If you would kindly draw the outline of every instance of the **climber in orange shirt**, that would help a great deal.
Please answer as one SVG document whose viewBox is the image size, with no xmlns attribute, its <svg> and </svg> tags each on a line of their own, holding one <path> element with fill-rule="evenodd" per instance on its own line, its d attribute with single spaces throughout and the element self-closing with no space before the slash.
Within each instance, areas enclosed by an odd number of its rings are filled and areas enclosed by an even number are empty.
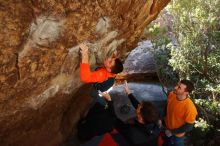
<svg viewBox="0 0 220 146">
<path fill-rule="evenodd" d="M 191 81 L 187 80 L 182 80 L 175 86 L 174 91 L 172 91 L 169 95 L 167 101 L 167 106 L 165 112 L 165 116 L 164 120 L 165 124 L 166 131 L 165 129 L 165 134 L 163 146 L 184 146 L 184 137 L 185 133 L 191 130 L 192 130 L 197 114 L 197 110 L 194 104 L 190 98 L 189 99 L 189 94 L 194 88 L 193 84 Z"/>
<path fill-rule="evenodd" d="M 120 59 L 116 58 L 106 58 L 104 61 L 104 66 L 97 69 L 98 70 L 92 71 L 90 69 L 89 60 L 88 51 L 88 47 L 84 44 L 80 44 L 79 46 L 81 50 L 80 52 L 81 52 L 82 57 L 82 61 L 80 65 L 80 75 L 81 81 L 88 83 L 90 82 L 94 83 L 99 82 L 97 83 L 101 83 L 109 79 L 110 78 L 115 78 L 116 74 L 122 72 L 123 68 L 123 65 Z"/>
<path fill-rule="evenodd" d="M 123 65 L 120 59 L 114 57 L 108 58 L 105 59 L 102 67 L 97 68 L 95 71 L 91 71 L 90 69 L 88 51 L 88 47 L 84 44 L 80 44 L 81 53 L 82 57 L 82 61 L 80 65 L 80 75 L 81 81 L 88 83 L 93 83 L 93 88 L 91 88 L 90 95 L 92 97 L 97 100 L 95 100 L 95 101 L 100 103 L 101 105 L 106 106 L 107 104 L 105 100 L 99 96 L 99 91 L 104 92 L 111 88 L 113 86 L 115 79 L 116 74 L 122 72 L 123 68 Z"/>
</svg>

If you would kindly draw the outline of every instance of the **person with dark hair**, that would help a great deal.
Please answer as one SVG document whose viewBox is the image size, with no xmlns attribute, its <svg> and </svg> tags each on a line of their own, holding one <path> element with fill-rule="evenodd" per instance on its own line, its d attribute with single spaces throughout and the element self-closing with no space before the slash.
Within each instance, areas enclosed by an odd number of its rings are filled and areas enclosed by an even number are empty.
<svg viewBox="0 0 220 146">
<path fill-rule="evenodd" d="M 106 102 L 103 98 L 100 98 L 98 91 L 104 92 L 111 88 L 113 85 L 115 81 L 116 74 L 117 74 L 123 71 L 123 65 L 120 59 L 118 58 L 113 57 L 107 58 L 104 60 L 103 65 L 102 67 L 98 67 L 95 71 L 91 71 L 90 68 L 89 64 L 88 51 L 88 47 L 84 44 L 80 44 L 81 53 L 82 57 L 82 61 L 80 65 L 80 75 L 81 81 L 88 83 L 93 83 L 93 87 L 91 88 L 90 95 L 92 97 L 95 99 L 95 102 L 99 102 L 101 105 L 106 106 L 107 103 Z"/>
<path fill-rule="evenodd" d="M 159 133 L 159 129 L 157 125 L 156 125 L 159 118 L 159 114 L 157 108 L 151 102 L 147 101 L 140 103 L 136 99 L 130 91 L 127 85 L 125 87 L 125 91 L 128 95 L 128 97 L 136 110 L 136 120 L 132 123 L 125 123 L 119 119 L 117 117 L 114 110 L 113 106 L 113 102 L 114 102 L 111 97 L 108 93 L 100 93 L 103 97 L 108 103 L 108 107 L 109 108 L 105 109 L 98 103 L 95 104 L 84 119 L 83 120 L 79 122 L 78 129 L 78 138 L 81 140 L 88 140 L 95 136 L 103 134 L 112 131 L 114 127 L 127 141 L 129 145 L 134 146 L 150 145 L 152 146 L 156 145 L 157 140 L 157 136 Z"/>
<path fill-rule="evenodd" d="M 103 64 L 104 66 L 97 69 L 98 70 L 92 71 L 90 69 L 88 53 L 88 47 L 84 44 L 80 44 L 81 53 L 82 57 L 82 61 L 80 65 L 80 75 L 81 81 L 88 83 L 92 82 L 93 83 L 97 83 L 95 82 L 101 83 L 107 80 L 109 79 L 107 78 L 114 78 L 116 75 L 117 74 L 123 71 L 123 65 L 120 59 L 112 57 L 108 58 L 105 59 Z"/>
<path fill-rule="evenodd" d="M 118 58 L 117 57 L 114 61 L 114 63 L 115 61 L 114 66 L 111 67 L 111 73 L 117 74 L 123 71 L 123 65 L 120 59 Z"/>
<path fill-rule="evenodd" d="M 194 104 L 190 98 L 189 99 L 189 94 L 193 91 L 194 87 L 193 83 L 191 81 L 187 80 L 182 80 L 175 86 L 174 91 L 173 91 L 168 95 L 167 104 L 166 108 L 164 121 L 166 130 L 165 131 L 163 146 L 184 146 L 184 137 L 185 133 L 191 130 L 192 130 L 197 114 L 197 110 Z"/>
<path fill-rule="evenodd" d="M 144 123 L 153 123 L 159 120 L 159 114 L 156 108 L 152 103 L 148 101 L 145 101 L 140 104 L 142 108 L 140 110 L 141 115 L 143 118 Z"/>
<path fill-rule="evenodd" d="M 147 145 L 152 146 L 156 146 L 157 144 L 157 138 L 159 134 L 160 130 L 158 126 L 159 114 L 157 107 L 151 102 L 149 101 L 144 101 L 140 103 L 131 92 L 126 82 L 124 89 L 126 93 L 132 104 L 136 110 L 136 119 L 132 122 L 134 123 L 125 123 L 119 120 L 116 123 L 116 128 L 121 135 L 128 141 L 129 145 L 134 146 L 145 146 Z"/>
<path fill-rule="evenodd" d="M 154 105 L 153 103 L 152 105 L 152 103 L 148 101 L 144 101 L 140 103 L 134 96 L 131 92 L 129 88 L 128 87 L 127 83 L 126 83 L 124 88 L 126 93 L 132 104 L 136 110 L 137 120 L 138 122 L 143 124 L 146 123 L 153 123 L 159 120 L 159 115 L 158 111 Z"/>
</svg>

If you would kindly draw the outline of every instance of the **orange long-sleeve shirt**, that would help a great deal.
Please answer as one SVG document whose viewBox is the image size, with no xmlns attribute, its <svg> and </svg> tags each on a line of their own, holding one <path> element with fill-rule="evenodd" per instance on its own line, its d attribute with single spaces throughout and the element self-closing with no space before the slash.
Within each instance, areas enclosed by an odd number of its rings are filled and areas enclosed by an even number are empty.
<svg viewBox="0 0 220 146">
<path fill-rule="evenodd" d="M 85 63 L 81 63 L 80 66 L 80 77 L 82 82 L 87 82 L 85 83 L 94 82 L 92 83 L 96 82 L 100 82 L 100 83 L 105 81 L 110 77 L 114 77 L 117 75 L 112 73 L 111 73 L 106 70 L 105 68 L 101 68 L 96 71 L 93 71 L 93 73 L 90 69 L 90 68 L 89 64 Z"/>
</svg>

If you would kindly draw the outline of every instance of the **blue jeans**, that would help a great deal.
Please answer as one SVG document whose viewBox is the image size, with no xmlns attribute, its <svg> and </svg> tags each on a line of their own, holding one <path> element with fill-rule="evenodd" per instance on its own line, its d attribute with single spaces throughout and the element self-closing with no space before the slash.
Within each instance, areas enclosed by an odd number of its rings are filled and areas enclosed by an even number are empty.
<svg viewBox="0 0 220 146">
<path fill-rule="evenodd" d="M 180 137 L 178 137 L 174 135 L 173 135 L 170 137 L 165 136 L 164 138 L 164 142 L 163 146 L 184 146 L 184 141 L 185 137 L 184 136 Z"/>
</svg>

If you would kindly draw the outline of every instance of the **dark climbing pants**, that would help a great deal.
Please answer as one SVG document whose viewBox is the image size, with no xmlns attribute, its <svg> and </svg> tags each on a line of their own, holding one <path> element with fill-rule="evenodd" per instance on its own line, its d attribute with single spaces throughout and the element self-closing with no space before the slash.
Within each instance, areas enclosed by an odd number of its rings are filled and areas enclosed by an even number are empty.
<svg viewBox="0 0 220 146">
<path fill-rule="evenodd" d="M 104 134 L 105 133 L 112 131 L 115 124 L 117 118 L 113 115 L 108 112 L 108 109 L 107 109 L 102 105 L 98 103 L 96 103 L 90 110 L 85 118 L 80 121 L 78 125 L 78 136 L 79 140 L 85 141 L 90 139 L 95 136 Z"/>
</svg>

